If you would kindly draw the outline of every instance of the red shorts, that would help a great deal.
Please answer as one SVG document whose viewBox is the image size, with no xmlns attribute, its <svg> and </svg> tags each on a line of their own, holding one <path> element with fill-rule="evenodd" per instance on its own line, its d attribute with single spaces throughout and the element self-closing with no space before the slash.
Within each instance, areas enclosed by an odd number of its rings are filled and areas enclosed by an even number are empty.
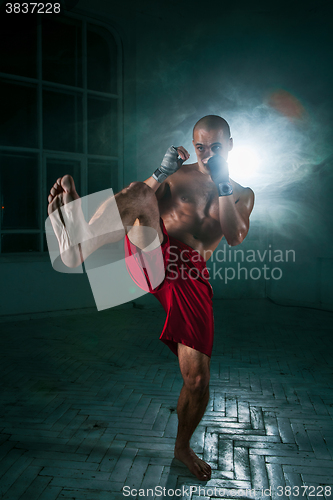
<svg viewBox="0 0 333 500">
<path fill-rule="evenodd" d="M 166 321 L 160 339 L 177 355 L 178 342 L 186 345 L 211 357 L 214 332 L 214 323 L 212 301 L 213 291 L 209 281 L 209 274 L 204 258 L 196 251 L 189 246 L 168 235 L 162 219 L 160 219 L 164 238 L 161 247 L 165 272 L 165 278 L 156 288 L 152 289 L 146 268 L 142 267 L 142 261 L 139 257 L 140 252 L 136 246 L 132 244 L 126 236 L 125 241 L 125 252 L 127 268 L 133 280 L 142 288 L 146 289 L 148 282 L 149 291 L 157 298 L 164 308 L 167 314 Z M 142 284 L 143 272 L 145 279 L 146 288 Z M 135 259 L 128 259 L 131 255 Z M 146 253 L 152 254 L 154 251 Z"/>
</svg>

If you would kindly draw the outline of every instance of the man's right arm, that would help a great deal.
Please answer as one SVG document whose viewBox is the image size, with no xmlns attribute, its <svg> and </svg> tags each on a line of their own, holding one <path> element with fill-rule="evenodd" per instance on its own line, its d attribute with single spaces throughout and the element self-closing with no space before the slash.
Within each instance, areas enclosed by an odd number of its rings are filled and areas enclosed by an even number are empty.
<svg viewBox="0 0 333 500">
<path fill-rule="evenodd" d="M 154 180 L 153 176 L 151 176 L 143 182 L 153 189 L 153 190 L 156 194 L 156 191 L 165 183 L 162 183 L 162 184 L 155 179 Z"/>
</svg>

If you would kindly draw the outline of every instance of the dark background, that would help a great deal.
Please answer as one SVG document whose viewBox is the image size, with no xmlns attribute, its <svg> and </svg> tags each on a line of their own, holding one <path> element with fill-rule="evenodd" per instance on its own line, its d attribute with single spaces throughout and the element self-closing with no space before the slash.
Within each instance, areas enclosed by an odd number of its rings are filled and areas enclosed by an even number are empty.
<svg viewBox="0 0 333 500">
<path fill-rule="evenodd" d="M 256 171 L 252 173 L 247 168 L 247 158 L 243 157 L 243 169 L 233 173 L 230 154 L 230 174 L 237 182 L 254 190 L 256 199 L 249 233 L 239 250 L 294 249 L 297 261 L 277 264 L 284 271 L 281 280 L 237 279 L 226 283 L 218 278 L 212 280 L 216 298 L 269 298 L 281 304 L 320 308 L 333 310 L 332 194 L 333 183 L 332 167 L 333 151 L 332 138 L 333 38 L 331 2 L 220 2 L 124 1 L 120 3 L 86 0 L 62 4 L 62 13 L 92 23 L 96 22 L 112 32 L 117 45 L 120 72 L 118 76 L 121 93 L 121 133 L 117 138 L 119 162 L 118 178 L 109 182 L 119 189 L 133 180 L 145 180 L 159 164 L 167 147 L 172 144 L 185 146 L 195 157 L 191 142 L 192 125 L 205 114 L 222 115 L 230 124 L 235 147 L 243 146 L 254 151 L 259 159 Z M 0 271 L 7 294 L 2 305 L 1 314 L 18 314 L 95 307 L 86 276 L 70 276 L 54 273 L 46 255 L 36 251 L 1 254 Z M 27 60 L 27 40 L 21 31 L 19 49 L 8 46 L 2 52 L 20 61 Z M 98 142 L 105 131 L 104 127 L 90 130 L 90 139 Z M 62 44 L 63 32 L 53 34 L 54 50 Z M 102 67 L 95 69 L 95 80 L 104 79 Z M 45 207 L 39 206 L 40 220 L 45 219 Z M 80 193 L 87 194 L 89 190 L 83 181 Z M 112 127 L 107 132 L 114 139 L 116 133 Z M 76 295 L 68 291 L 74 287 L 80 291 Z M 140 299 L 150 305 L 151 296 Z M 251 266 L 262 267 L 260 263 L 246 265 L 250 271 Z M 2 165 L 2 178 L 9 174 Z M 95 165 L 96 179 L 101 171 Z M 35 187 L 26 180 L 29 191 Z M 19 289 L 13 285 L 17 279 L 20 283 Z M 2 93 L 2 107 L 7 97 Z M 6 123 L 3 119 L 2 130 L 6 131 Z M 223 239 L 219 248 L 227 244 Z"/>
</svg>

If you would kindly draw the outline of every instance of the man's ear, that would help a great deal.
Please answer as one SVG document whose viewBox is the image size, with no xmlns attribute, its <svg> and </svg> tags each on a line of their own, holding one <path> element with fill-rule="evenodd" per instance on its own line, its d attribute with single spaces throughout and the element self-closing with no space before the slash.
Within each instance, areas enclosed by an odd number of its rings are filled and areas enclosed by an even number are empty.
<svg viewBox="0 0 333 500">
<path fill-rule="evenodd" d="M 230 152 L 233 148 L 233 138 L 230 138 L 229 141 L 229 150 Z"/>
</svg>

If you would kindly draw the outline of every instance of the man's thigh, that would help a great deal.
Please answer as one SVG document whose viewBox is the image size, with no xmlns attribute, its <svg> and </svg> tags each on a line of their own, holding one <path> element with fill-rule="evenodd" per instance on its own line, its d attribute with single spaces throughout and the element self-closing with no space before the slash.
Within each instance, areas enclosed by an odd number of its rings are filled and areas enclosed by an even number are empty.
<svg viewBox="0 0 333 500">
<path fill-rule="evenodd" d="M 144 220 L 137 218 L 134 223 L 132 227 L 128 230 L 127 235 L 132 244 L 143 250 L 149 251 L 154 249 L 161 245 L 163 241 L 164 237 L 163 233 L 161 229 L 159 213 L 157 218 L 151 218 L 148 220 Z"/>
<path fill-rule="evenodd" d="M 115 197 L 120 208 L 125 205 L 124 215 L 122 219 L 129 240 L 140 249 L 145 249 L 149 246 L 149 251 L 163 242 L 164 236 L 161 228 L 160 215 L 157 199 L 153 190 L 144 183 L 137 182 L 131 184 Z M 127 216 L 133 213 L 132 218 Z M 128 224 L 131 219 L 133 222 Z M 125 193 L 124 197 L 120 196 Z"/>
</svg>

